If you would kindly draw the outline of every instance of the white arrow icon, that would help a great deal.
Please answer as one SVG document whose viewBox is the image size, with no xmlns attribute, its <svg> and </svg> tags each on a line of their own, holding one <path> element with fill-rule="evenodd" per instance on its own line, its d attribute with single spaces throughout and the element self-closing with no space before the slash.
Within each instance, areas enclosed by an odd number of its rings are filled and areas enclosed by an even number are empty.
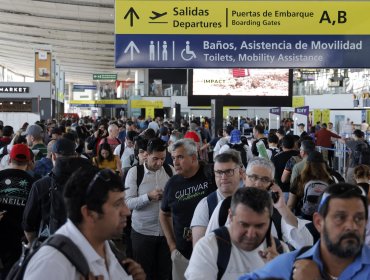
<svg viewBox="0 0 370 280">
<path fill-rule="evenodd" d="M 134 56 L 134 50 L 139 54 L 140 52 L 138 48 L 134 42 L 132 40 L 128 45 L 124 51 L 125 54 L 129 52 L 127 51 L 130 51 L 131 62 L 133 60 Z"/>
</svg>

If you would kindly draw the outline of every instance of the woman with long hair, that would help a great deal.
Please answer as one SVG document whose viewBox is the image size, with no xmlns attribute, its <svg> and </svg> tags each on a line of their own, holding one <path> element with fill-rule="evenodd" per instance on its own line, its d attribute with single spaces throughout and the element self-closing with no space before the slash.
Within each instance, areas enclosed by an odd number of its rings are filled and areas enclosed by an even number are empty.
<svg viewBox="0 0 370 280">
<path fill-rule="evenodd" d="M 301 216 L 301 209 L 303 202 L 304 194 L 305 190 L 305 186 L 308 182 L 313 180 L 320 181 L 329 185 L 335 183 L 333 178 L 327 169 L 327 166 L 325 162 L 321 153 L 316 151 L 312 151 L 308 156 L 306 162 L 302 171 L 293 182 L 290 188 L 289 198 L 287 203 L 289 208 L 293 210 L 297 216 Z M 311 217 L 304 217 L 309 219 L 313 217 Z"/>
<path fill-rule="evenodd" d="M 112 153 L 110 145 L 107 143 L 103 143 L 99 145 L 98 154 L 95 158 L 94 156 L 92 160 L 94 166 L 98 167 L 100 169 L 105 169 L 107 168 L 112 170 L 121 176 L 121 169 L 120 162 L 116 156 Z"/>
</svg>

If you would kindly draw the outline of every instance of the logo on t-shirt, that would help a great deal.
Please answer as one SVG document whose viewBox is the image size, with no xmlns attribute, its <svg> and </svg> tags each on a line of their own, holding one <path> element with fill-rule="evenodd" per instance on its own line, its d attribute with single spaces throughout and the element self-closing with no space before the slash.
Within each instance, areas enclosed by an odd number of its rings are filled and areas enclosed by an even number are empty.
<svg viewBox="0 0 370 280">
<path fill-rule="evenodd" d="M 204 196 L 206 193 L 207 188 L 208 190 L 208 182 L 204 182 L 193 186 L 191 186 L 187 188 L 180 190 L 175 193 L 175 197 L 180 201 L 184 201 L 188 200 L 193 199 L 199 196 Z"/>
</svg>

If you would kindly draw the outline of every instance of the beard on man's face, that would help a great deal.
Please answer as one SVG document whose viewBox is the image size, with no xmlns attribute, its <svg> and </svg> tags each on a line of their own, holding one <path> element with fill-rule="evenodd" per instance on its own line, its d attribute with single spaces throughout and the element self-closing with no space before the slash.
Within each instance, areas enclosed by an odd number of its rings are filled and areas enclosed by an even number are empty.
<svg viewBox="0 0 370 280">
<path fill-rule="evenodd" d="M 347 258 L 355 256 L 361 251 L 364 242 L 363 238 L 360 234 L 353 232 L 349 232 L 343 233 L 339 236 L 337 241 L 333 241 L 329 236 L 328 230 L 324 225 L 323 232 L 323 237 L 326 245 L 329 252 L 338 257 L 343 258 Z"/>
</svg>

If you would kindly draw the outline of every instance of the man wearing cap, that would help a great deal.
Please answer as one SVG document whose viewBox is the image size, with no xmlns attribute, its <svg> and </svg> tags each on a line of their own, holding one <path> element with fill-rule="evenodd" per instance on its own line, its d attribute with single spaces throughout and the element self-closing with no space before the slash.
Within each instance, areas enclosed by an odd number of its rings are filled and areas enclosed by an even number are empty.
<svg viewBox="0 0 370 280">
<path fill-rule="evenodd" d="M 229 149 L 233 149 L 239 152 L 240 152 L 240 154 L 243 166 L 246 167 L 250 159 L 254 157 L 251 151 L 248 146 L 241 142 L 241 134 L 240 130 L 236 129 L 233 129 L 230 134 L 230 137 L 229 142 L 222 146 L 219 152 L 220 154 Z"/>
<path fill-rule="evenodd" d="M 26 171 L 28 164 L 31 159 L 31 152 L 27 145 L 21 144 L 17 144 L 13 146 L 9 156 L 9 168 L 4 170 L 0 171 L 0 213 L 3 213 L 3 217 L 0 222 L 0 262 L 3 266 L 0 270 L 0 279 L 4 279 L 9 270 L 13 264 L 19 257 L 22 251 L 21 240 L 23 236 L 23 231 L 21 226 L 22 220 L 22 215 L 34 178 L 29 175 Z"/>
<path fill-rule="evenodd" d="M 36 181 L 33 185 L 24 211 L 23 222 L 23 227 L 27 238 L 31 243 L 37 236 L 37 232 L 41 236 L 46 237 L 55 232 L 66 220 L 66 213 L 62 196 L 64 185 L 67 180 L 73 172 L 81 166 L 90 165 L 89 161 L 85 159 L 77 157 L 75 150 L 75 144 L 71 140 L 62 137 L 56 141 L 52 147 L 52 153 L 53 169 L 48 175 Z"/>
<path fill-rule="evenodd" d="M 27 140 L 27 144 L 30 146 L 32 151 L 35 155 L 35 160 L 39 160 L 47 155 L 47 148 L 44 143 L 43 140 L 43 131 L 42 129 L 39 125 L 35 124 L 33 125 L 29 125 L 27 128 L 26 132 L 21 135 L 25 135 Z"/>
<path fill-rule="evenodd" d="M 305 130 L 305 124 L 301 123 L 299 125 L 298 123 L 299 133 L 300 138 L 307 136 L 308 136 L 308 134 Z"/>
</svg>

